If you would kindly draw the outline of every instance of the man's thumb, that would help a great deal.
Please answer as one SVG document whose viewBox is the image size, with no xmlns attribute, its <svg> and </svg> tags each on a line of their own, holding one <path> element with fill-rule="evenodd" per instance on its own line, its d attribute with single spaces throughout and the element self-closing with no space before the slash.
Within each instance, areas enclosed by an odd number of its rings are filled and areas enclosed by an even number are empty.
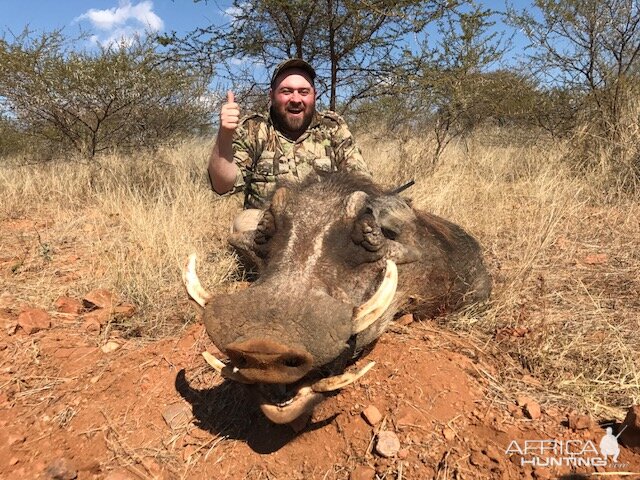
<svg viewBox="0 0 640 480">
<path fill-rule="evenodd" d="M 227 103 L 235 103 L 235 98 L 234 93 L 230 90 L 228 90 L 227 93 Z"/>
</svg>

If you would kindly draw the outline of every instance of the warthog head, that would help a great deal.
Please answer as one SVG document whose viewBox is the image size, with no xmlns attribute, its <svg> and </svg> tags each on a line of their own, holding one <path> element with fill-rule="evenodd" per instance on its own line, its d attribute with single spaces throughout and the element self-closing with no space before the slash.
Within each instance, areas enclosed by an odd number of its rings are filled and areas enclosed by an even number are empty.
<svg viewBox="0 0 640 480">
<path fill-rule="evenodd" d="M 379 337 L 398 311 L 410 311 L 422 318 L 434 316 L 488 298 L 492 282 L 484 267 L 478 243 L 459 227 L 436 216 L 414 210 L 400 196 L 387 194 L 369 180 L 358 176 L 335 174 L 322 180 L 278 189 L 265 210 L 256 231 L 234 235 L 228 240 L 244 260 L 258 269 L 259 277 L 249 288 L 232 294 L 211 296 L 202 287 L 195 273 L 195 256 L 191 256 L 183 275 L 189 294 L 204 308 L 204 324 L 213 343 L 229 357 L 228 365 L 211 358 L 210 363 L 228 379 L 256 386 L 262 411 L 275 423 L 287 423 L 313 408 L 330 391 L 344 387 L 366 372 L 371 364 L 356 373 L 344 373 L 345 367 L 368 345 Z"/>
</svg>

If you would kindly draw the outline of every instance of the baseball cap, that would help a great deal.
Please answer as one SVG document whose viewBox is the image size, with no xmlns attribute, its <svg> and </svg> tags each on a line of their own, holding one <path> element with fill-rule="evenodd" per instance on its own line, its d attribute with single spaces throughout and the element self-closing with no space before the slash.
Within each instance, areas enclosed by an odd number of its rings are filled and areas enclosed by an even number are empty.
<svg viewBox="0 0 640 480">
<path fill-rule="evenodd" d="M 293 58 L 284 61 L 277 65 L 273 73 L 271 81 L 272 88 L 278 75 L 287 70 L 293 68 L 298 68 L 306 72 L 310 76 L 312 83 L 316 77 L 316 72 L 310 64 L 303 60 L 298 58 Z"/>
</svg>

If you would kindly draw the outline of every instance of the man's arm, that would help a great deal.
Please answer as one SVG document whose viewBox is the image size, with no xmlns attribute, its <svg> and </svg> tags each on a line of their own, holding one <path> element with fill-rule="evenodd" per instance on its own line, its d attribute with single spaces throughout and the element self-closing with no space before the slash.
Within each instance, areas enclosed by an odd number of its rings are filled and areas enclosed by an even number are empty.
<svg viewBox="0 0 640 480">
<path fill-rule="evenodd" d="M 222 194 L 226 193 L 232 189 L 235 183 L 238 172 L 238 166 L 234 163 L 233 144 L 233 139 L 235 131 L 239 124 L 239 117 L 240 113 L 238 104 L 235 101 L 233 92 L 227 91 L 227 101 L 222 107 L 220 115 L 220 126 L 216 140 L 209 159 L 208 172 L 212 187 L 218 194 Z"/>
</svg>

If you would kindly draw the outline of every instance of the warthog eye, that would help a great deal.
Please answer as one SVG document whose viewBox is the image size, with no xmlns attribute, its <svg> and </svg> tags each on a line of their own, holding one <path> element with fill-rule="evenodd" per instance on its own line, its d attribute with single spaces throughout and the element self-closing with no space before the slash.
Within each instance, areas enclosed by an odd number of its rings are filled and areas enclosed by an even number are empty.
<svg viewBox="0 0 640 480">
<path fill-rule="evenodd" d="M 381 230 L 383 235 L 387 238 L 391 240 L 395 240 L 397 238 L 398 234 L 398 232 L 395 232 L 395 231 L 388 228 L 382 227 Z"/>
<path fill-rule="evenodd" d="M 305 363 L 305 361 L 303 358 L 296 356 L 291 356 L 289 357 L 285 357 L 281 360 L 281 364 L 287 367 L 295 368 L 299 367 Z"/>
</svg>

